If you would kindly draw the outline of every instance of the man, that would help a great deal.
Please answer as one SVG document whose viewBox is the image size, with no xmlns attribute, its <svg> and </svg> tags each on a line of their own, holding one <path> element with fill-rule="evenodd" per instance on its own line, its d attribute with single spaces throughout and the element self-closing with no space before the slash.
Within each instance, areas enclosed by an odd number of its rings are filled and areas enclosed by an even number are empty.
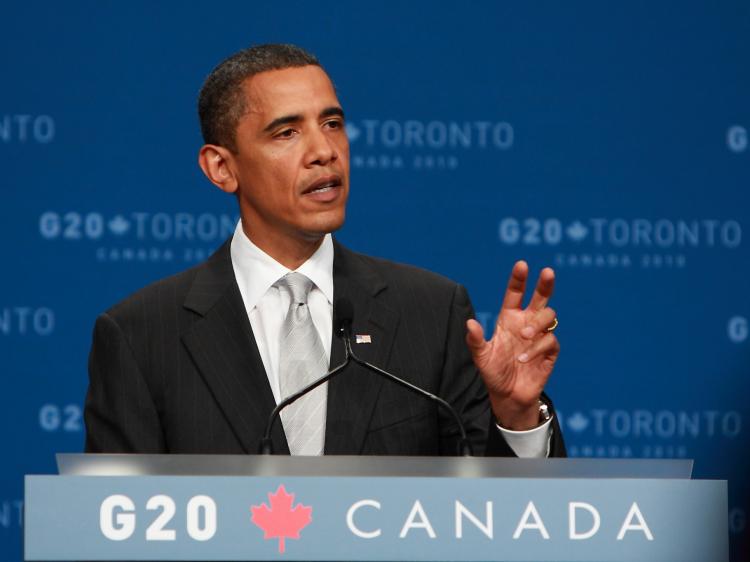
<svg viewBox="0 0 750 562">
<path fill-rule="evenodd" d="M 340 246 L 330 235 L 343 225 L 349 186 L 349 151 L 343 112 L 330 79 L 312 55 L 290 45 L 263 45 L 237 53 L 219 65 L 206 80 L 198 100 L 204 144 L 198 162 L 211 183 L 238 198 L 241 220 L 233 237 L 205 263 L 136 293 L 97 319 L 90 361 L 90 385 L 86 403 L 87 452 L 164 453 L 255 453 L 268 416 L 276 403 L 343 360 L 343 344 L 333 336 L 333 302 L 343 296 L 353 303 L 357 353 L 367 360 L 441 396 L 459 411 L 477 453 L 527 456 L 564 455 L 562 435 L 542 393 L 560 350 L 552 331 L 558 322 L 548 303 L 554 284 L 554 272 L 543 269 L 527 309 L 521 308 L 529 267 L 523 262 L 515 263 L 493 337 L 486 342 L 463 287 L 432 273 L 356 254 Z M 457 428 L 447 412 L 358 366 L 350 365 L 347 371 L 291 407 L 272 435 L 278 452 L 297 454 L 456 454 Z"/>
</svg>

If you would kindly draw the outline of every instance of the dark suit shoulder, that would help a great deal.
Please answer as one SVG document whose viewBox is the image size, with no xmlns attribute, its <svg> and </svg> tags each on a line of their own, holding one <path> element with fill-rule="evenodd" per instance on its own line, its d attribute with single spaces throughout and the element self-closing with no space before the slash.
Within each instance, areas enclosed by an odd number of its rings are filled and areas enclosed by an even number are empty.
<svg viewBox="0 0 750 562">
<path fill-rule="evenodd" d="M 221 292 L 234 278 L 229 252 L 229 241 L 226 241 L 208 260 L 183 271 L 154 282 L 133 293 L 107 310 L 106 314 L 123 328 L 142 322 L 144 318 L 156 319 L 160 316 L 173 315 L 178 311 L 193 316 L 191 310 L 185 310 L 185 304 L 189 309 L 191 300 L 200 299 L 213 292 Z"/>
<path fill-rule="evenodd" d="M 133 314 L 137 314 L 141 311 L 152 311 L 156 308 L 160 308 L 166 304 L 174 306 L 175 302 L 184 300 L 199 271 L 206 264 L 200 264 L 186 270 L 151 283 L 131 294 L 108 309 L 106 314 L 116 320 L 124 320 Z"/>
<path fill-rule="evenodd" d="M 425 291 L 451 295 L 455 292 L 459 284 L 455 281 L 436 273 L 413 265 L 396 262 L 378 257 L 357 253 L 339 246 L 345 255 L 350 266 L 354 266 L 350 270 L 365 272 L 367 276 L 373 279 L 382 281 L 383 285 L 401 289 L 407 289 L 421 292 Z"/>
</svg>

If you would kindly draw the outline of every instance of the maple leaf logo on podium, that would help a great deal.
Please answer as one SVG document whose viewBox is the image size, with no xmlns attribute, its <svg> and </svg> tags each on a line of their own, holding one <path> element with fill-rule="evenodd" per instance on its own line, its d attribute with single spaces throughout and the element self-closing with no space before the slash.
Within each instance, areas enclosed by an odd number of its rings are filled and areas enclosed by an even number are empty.
<svg viewBox="0 0 750 562">
<path fill-rule="evenodd" d="M 285 538 L 300 539 L 299 532 L 311 522 L 312 506 L 303 506 L 300 502 L 293 508 L 294 494 L 288 494 L 283 485 L 280 485 L 275 493 L 268 493 L 270 506 L 264 503 L 258 506 L 251 506 L 252 522 L 264 531 L 264 539 L 279 538 L 279 553 L 285 553 Z"/>
</svg>

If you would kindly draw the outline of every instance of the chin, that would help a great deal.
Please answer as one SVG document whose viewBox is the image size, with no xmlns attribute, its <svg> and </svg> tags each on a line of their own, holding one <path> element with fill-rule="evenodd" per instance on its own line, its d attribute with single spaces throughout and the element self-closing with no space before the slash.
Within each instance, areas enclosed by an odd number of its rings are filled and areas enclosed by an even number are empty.
<svg viewBox="0 0 750 562">
<path fill-rule="evenodd" d="M 315 233 L 317 237 L 324 236 L 325 234 L 332 233 L 340 229 L 343 225 L 345 221 L 345 213 L 342 209 L 341 213 L 337 212 L 334 216 L 322 217 L 320 218 L 324 220 L 316 221 L 315 225 L 310 225 L 308 232 Z"/>
</svg>

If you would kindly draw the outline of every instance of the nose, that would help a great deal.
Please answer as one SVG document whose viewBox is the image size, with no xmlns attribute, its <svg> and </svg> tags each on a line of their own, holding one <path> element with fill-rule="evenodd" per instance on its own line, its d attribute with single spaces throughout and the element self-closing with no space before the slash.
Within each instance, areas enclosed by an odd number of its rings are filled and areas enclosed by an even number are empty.
<svg viewBox="0 0 750 562">
<path fill-rule="evenodd" d="M 324 166 L 336 160 L 338 157 L 337 149 L 334 143 L 326 134 L 323 130 L 317 129 L 310 133 L 307 157 L 306 159 L 308 166 Z"/>
</svg>

